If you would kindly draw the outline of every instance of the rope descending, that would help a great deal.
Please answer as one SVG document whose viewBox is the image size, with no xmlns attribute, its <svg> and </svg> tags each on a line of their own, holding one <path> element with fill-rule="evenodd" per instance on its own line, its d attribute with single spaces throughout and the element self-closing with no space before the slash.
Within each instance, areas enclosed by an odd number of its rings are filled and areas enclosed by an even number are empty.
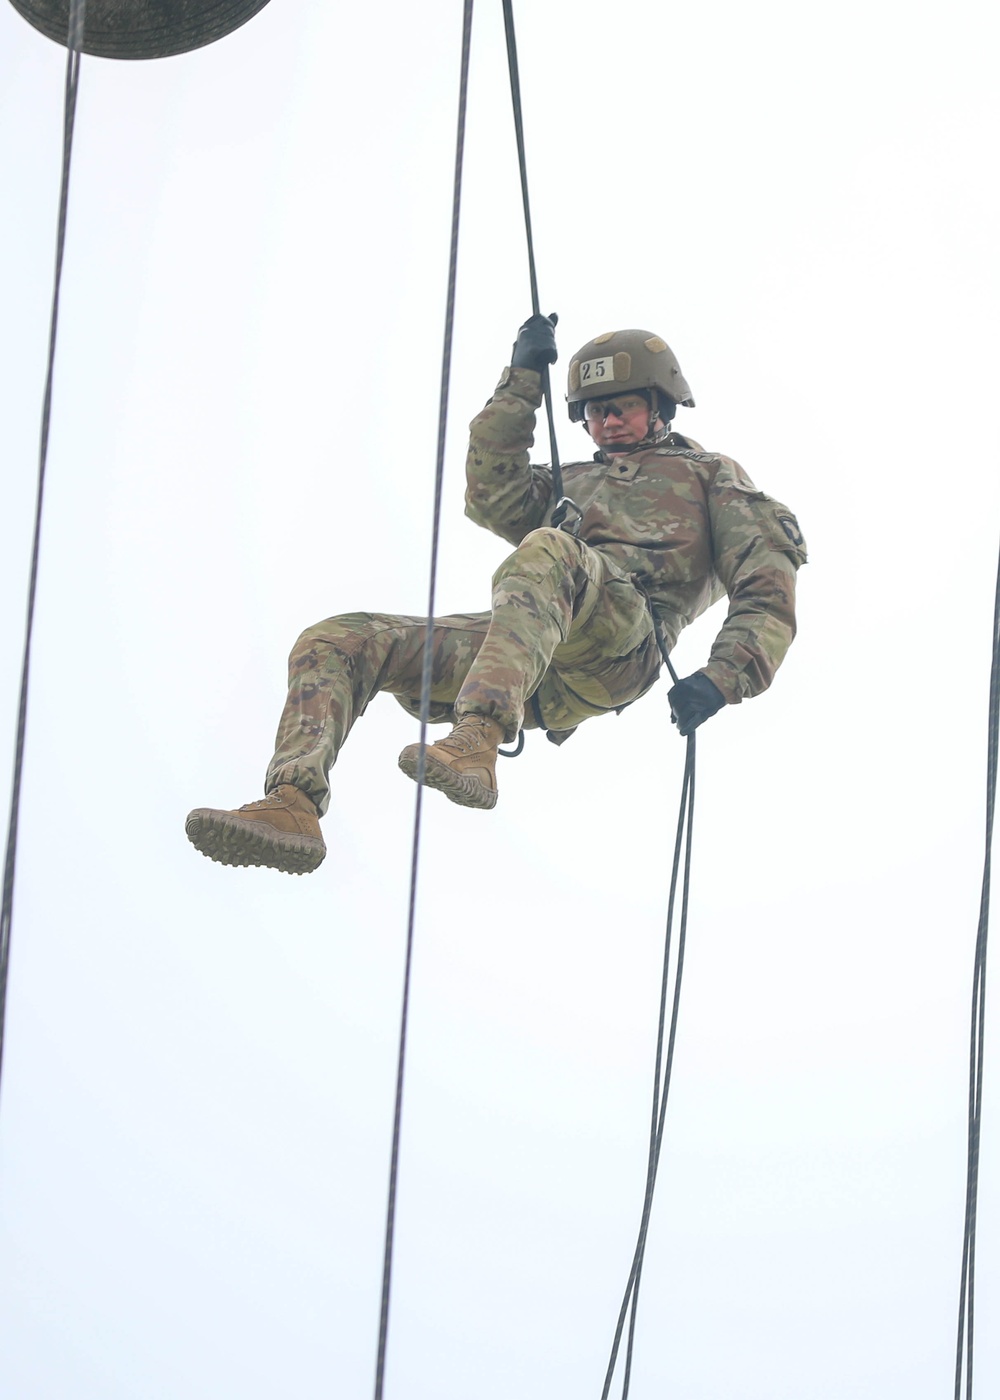
<svg viewBox="0 0 1000 1400">
<path fill-rule="evenodd" d="M 959 1307 L 954 1394 L 956 1400 L 962 1400 L 964 1359 L 964 1400 L 972 1400 L 973 1378 L 975 1263 L 981 1121 L 985 1044 L 986 965 L 991 881 L 991 865 L 1000 733 L 1000 567 L 998 563 L 994 610 L 988 724 L 985 848 L 980 907 L 975 950 L 971 1015 L 966 1203 Z"/>
<path fill-rule="evenodd" d="M 692 732 L 688 739 L 668 902 L 648 1162 L 642 1214 L 635 1252 L 619 1315 L 601 1400 L 608 1400 L 627 1317 L 629 1324 L 622 1395 L 627 1400 L 634 1346 L 638 1298 L 646 1240 L 661 1149 L 676 1036 L 688 912 L 695 781 L 695 737 Z M 529 200 L 516 43 L 511 0 L 502 0 L 510 81 L 524 215 L 533 315 L 540 310 Z M 580 509 L 565 495 L 556 441 L 549 372 L 547 366 L 542 373 L 542 387 L 548 422 L 552 466 L 553 524 L 572 530 L 580 521 Z M 683 878 L 672 996 L 669 991 L 674 913 L 683 854 Z M 650 603 L 659 650 L 674 684 L 678 681 L 660 624 Z M 666 1030 L 666 1006 L 671 1001 L 670 1025 Z M 567 519 L 569 512 L 575 513 L 575 521 Z M 666 1036 L 666 1063 L 663 1057 Z"/>
<path fill-rule="evenodd" d="M 473 0 L 464 0 L 464 7 L 449 262 L 441 372 L 427 616 L 422 669 L 420 712 L 420 753 L 418 763 L 409 894 L 404 975 L 386 1221 L 374 1400 L 382 1400 L 387 1349 L 406 1046 L 413 952 L 423 796 L 432 671 L 432 651 L 447 420 L 453 340 L 459 231 L 473 4 Z"/>
<path fill-rule="evenodd" d="M 23 654 L 21 671 L 11 797 L 0 912 L 0 1073 L 2 1069 L 6 1002 L 19 824 L 19 816 L 27 717 L 30 667 L 40 553 L 42 515 L 48 455 L 59 306 L 67 223 L 72 147 L 86 9 L 86 0 L 70 0 L 64 104 L 63 146 L 54 279 L 41 424 L 33 536 L 30 564 Z"/>
<path fill-rule="evenodd" d="M 653 1086 L 650 1138 L 645 1187 L 638 1237 L 614 1335 L 601 1400 L 608 1400 L 618 1360 L 625 1323 L 629 1320 L 621 1399 L 627 1400 L 633 1358 L 639 1290 L 662 1144 L 677 1032 L 688 918 L 695 787 L 696 735 L 687 735 L 685 763 L 671 871 L 666 921 Z M 673 932 L 678 882 L 682 865 L 681 902 L 672 993 L 670 989 Z M 668 672 L 676 684 L 677 678 L 660 624 L 651 608 L 657 643 Z M 668 1000 L 671 1006 L 669 1028 L 665 1027 Z"/>
<path fill-rule="evenodd" d="M 527 178 L 523 122 L 515 32 L 511 0 L 502 0 L 513 112 L 524 216 L 532 309 L 533 314 L 539 314 L 540 308 Z M 552 498 L 555 505 L 552 516 L 552 525 L 569 529 L 574 533 L 581 517 L 579 509 L 574 502 L 565 496 L 555 429 L 549 369 L 547 365 L 541 372 L 542 392 L 546 410 L 549 437 L 552 480 Z M 574 515 L 568 520 L 571 511 Z"/>
</svg>

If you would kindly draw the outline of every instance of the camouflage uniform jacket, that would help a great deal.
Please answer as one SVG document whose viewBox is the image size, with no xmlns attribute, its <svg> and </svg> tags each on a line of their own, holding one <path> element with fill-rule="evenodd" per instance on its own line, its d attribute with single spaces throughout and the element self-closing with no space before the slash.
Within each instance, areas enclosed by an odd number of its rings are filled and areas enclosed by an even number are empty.
<svg viewBox="0 0 1000 1400">
<path fill-rule="evenodd" d="M 731 704 L 767 689 L 795 634 L 794 602 L 796 569 L 807 557 L 796 519 L 784 506 L 759 491 L 733 459 L 704 451 L 693 441 L 673 432 L 654 447 L 623 456 L 605 457 L 563 465 L 564 489 L 583 511 L 578 538 L 605 556 L 648 595 L 670 648 L 683 628 L 724 595 L 729 597 L 729 610 L 703 671 Z M 536 410 L 541 402 L 540 375 L 529 369 L 506 369 L 491 400 L 472 423 L 467 469 L 466 515 L 516 546 L 531 531 L 549 523 L 553 505 L 550 468 L 529 464 Z"/>
</svg>

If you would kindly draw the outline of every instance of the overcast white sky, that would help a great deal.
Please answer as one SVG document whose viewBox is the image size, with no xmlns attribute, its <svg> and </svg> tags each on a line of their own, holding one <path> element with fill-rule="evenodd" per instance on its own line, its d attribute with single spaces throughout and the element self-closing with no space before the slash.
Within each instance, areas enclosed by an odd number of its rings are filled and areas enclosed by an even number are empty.
<svg viewBox="0 0 1000 1400">
<path fill-rule="evenodd" d="M 320 617 L 361 608 L 419 612 L 424 608 L 460 27 L 460 0 L 364 7 L 278 0 L 217 46 L 158 63 L 83 62 L 35 653 L 0 1126 L 0 1358 L 11 1400 L 312 1400 L 371 1394 L 414 790 L 395 765 L 417 726 L 387 697 L 373 704 L 337 767 L 325 866 L 308 880 L 213 866 L 184 841 L 185 812 L 259 796 L 294 636 Z M 701 734 L 692 931 L 672 1101 L 648 1255 L 632 1396 L 703 1400 L 934 1400 L 951 1392 L 963 1212 L 968 1015 L 981 857 L 990 630 L 1000 511 L 995 419 L 998 319 L 995 36 L 985 3 L 701 4 L 524 0 L 517 14 L 542 301 L 560 312 L 561 363 L 595 332 L 640 324 L 670 339 L 699 402 L 679 425 L 797 510 L 813 556 L 801 579 L 801 633 L 769 694 L 718 716 Z M 559 751 L 531 736 L 488 815 L 427 798 L 387 1396 L 418 1400 L 598 1397 L 641 1204 L 667 867 L 683 755 L 660 687 L 620 718 L 592 722 Z M 1 341 L 0 734 L 13 738 L 56 210 L 64 53 L 0 4 Z M 499 2 L 481 0 L 476 18 L 439 610 L 487 607 L 490 575 L 507 548 L 462 517 L 464 427 L 492 390 L 529 301 Z M 976 1395 L 1000 1393 L 1000 1065 L 989 1045 L 980 1213 Z M 720 610 L 686 633 L 676 658 L 683 673 L 704 662 Z M 561 422 L 563 458 L 586 453 L 580 429 Z"/>
</svg>

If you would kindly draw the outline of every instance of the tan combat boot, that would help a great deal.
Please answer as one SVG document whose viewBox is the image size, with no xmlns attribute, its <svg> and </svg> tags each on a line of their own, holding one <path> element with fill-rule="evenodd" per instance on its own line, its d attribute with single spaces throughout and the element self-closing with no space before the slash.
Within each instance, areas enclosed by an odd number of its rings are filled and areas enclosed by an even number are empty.
<svg viewBox="0 0 1000 1400">
<path fill-rule="evenodd" d="M 193 810 L 186 819 L 185 829 L 189 840 L 205 855 L 219 863 L 236 866 L 265 866 L 289 873 L 300 874 L 314 871 L 325 858 L 326 848 L 320 830 L 316 806 L 306 793 L 288 783 L 278 786 L 262 800 L 253 802 L 233 811 L 202 808 Z"/>
<path fill-rule="evenodd" d="M 451 800 L 461 805 L 491 810 L 497 802 L 497 786 L 495 772 L 497 750 L 504 737 L 504 730 L 498 722 L 485 715 L 470 714 L 461 718 L 446 738 L 426 748 L 425 783 L 443 792 Z M 406 747 L 399 756 L 399 766 L 411 779 L 417 780 L 421 745 L 417 743 Z"/>
</svg>

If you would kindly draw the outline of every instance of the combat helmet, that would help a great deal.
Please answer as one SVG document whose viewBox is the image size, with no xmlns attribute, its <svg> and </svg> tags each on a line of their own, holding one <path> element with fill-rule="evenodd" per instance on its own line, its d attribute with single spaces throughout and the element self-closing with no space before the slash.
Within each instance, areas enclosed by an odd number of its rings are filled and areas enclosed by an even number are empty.
<svg viewBox="0 0 1000 1400">
<path fill-rule="evenodd" d="M 569 368 L 567 401 L 570 420 L 577 423 L 584 418 L 584 405 L 587 400 L 625 392 L 654 389 L 683 406 L 694 407 L 694 399 L 674 354 L 662 338 L 648 331 L 637 329 L 627 329 L 601 334 L 586 344 L 574 355 Z"/>
</svg>

